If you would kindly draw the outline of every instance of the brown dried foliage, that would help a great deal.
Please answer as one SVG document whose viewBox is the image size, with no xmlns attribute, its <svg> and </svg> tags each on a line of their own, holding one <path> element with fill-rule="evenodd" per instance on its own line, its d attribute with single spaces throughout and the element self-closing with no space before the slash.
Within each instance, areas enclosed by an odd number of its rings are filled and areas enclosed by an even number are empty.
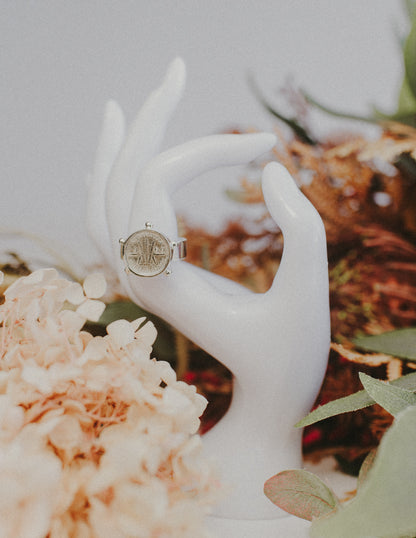
<svg viewBox="0 0 416 538">
<path fill-rule="evenodd" d="M 376 377 L 392 379 L 411 370 L 412 364 L 386 356 L 378 363 L 372 355 L 356 353 L 349 341 L 359 333 L 375 334 L 396 328 L 416 325 L 416 254 L 414 218 L 415 183 L 399 165 L 403 150 L 409 151 L 411 143 L 416 151 L 416 131 L 390 124 L 378 141 L 369 142 L 360 137 L 312 146 L 295 140 L 287 141 L 279 134 L 280 144 L 274 151 L 274 158 L 284 164 L 322 216 L 326 228 L 328 245 L 332 339 L 345 345 L 331 350 L 327 373 L 317 403 L 321 404 L 362 389 L 357 372 L 363 371 Z M 269 217 L 265 209 L 263 220 L 256 223 L 256 234 L 249 233 L 245 221 L 229 222 L 221 235 L 213 235 L 202 229 L 187 228 L 186 232 L 190 246 L 190 261 L 243 284 L 257 292 L 263 292 L 269 288 L 279 264 L 284 241 L 279 230 L 270 231 Z M 378 406 L 374 406 L 355 413 L 335 417 L 320 425 L 319 440 L 305 445 L 305 453 L 319 458 L 328 453 L 335 454 L 348 465 L 360 462 L 367 452 L 377 445 L 384 431 L 391 424 L 391 416 Z M 263 199 L 259 184 L 243 179 L 238 198 L 247 203 L 261 203 Z M 376 193 L 383 193 L 385 203 L 378 205 Z M 255 241 L 259 248 L 252 250 L 246 247 Z"/>
</svg>

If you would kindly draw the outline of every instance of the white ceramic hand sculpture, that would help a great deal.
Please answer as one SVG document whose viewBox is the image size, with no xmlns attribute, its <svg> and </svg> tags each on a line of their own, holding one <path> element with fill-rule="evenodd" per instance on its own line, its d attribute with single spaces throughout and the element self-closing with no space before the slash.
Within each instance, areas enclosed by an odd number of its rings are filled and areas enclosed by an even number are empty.
<svg viewBox="0 0 416 538">
<path fill-rule="evenodd" d="M 126 238 L 150 221 L 154 228 L 173 240 L 177 238 L 177 223 L 170 199 L 172 192 L 204 172 L 218 167 L 246 163 L 270 149 L 275 144 L 275 136 L 268 134 L 221 135 L 196 139 L 157 155 L 167 122 L 183 92 L 186 69 L 181 59 L 176 59 L 171 65 L 162 86 L 151 94 L 126 137 L 122 112 L 114 101 L 108 104 L 94 172 L 89 182 L 88 217 L 90 233 L 110 264 L 116 268 L 132 300 L 164 319 L 229 368 L 235 377 L 232 405 L 226 415 L 204 438 L 206 448 L 221 464 L 223 481 L 234 489 L 216 512 L 220 517 L 239 519 L 274 519 L 283 515 L 263 494 L 264 481 L 281 470 L 301 467 L 301 432 L 292 426 L 308 412 L 318 392 L 325 370 L 329 345 L 329 316 L 326 244 L 323 224 L 317 212 L 299 190 L 286 170 L 276 162 L 268 164 L 263 172 L 262 187 L 267 207 L 284 234 L 284 252 L 280 267 L 269 291 L 263 294 L 253 293 L 235 283 L 181 261 L 172 263 L 172 274 L 146 278 L 125 274 L 119 251 L 119 238 Z"/>
</svg>

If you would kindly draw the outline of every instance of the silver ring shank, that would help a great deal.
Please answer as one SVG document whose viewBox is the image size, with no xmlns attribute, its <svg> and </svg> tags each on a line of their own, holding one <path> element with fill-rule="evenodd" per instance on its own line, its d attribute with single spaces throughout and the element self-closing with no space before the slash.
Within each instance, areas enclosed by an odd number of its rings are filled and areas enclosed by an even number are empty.
<svg viewBox="0 0 416 538">
<path fill-rule="evenodd" d="M 187 242 L 186 238 L 179 238 L 178 240 L 174 242 L 174 258 L 180 260 L 185 258 L 187 254 Z"/>
</svg>

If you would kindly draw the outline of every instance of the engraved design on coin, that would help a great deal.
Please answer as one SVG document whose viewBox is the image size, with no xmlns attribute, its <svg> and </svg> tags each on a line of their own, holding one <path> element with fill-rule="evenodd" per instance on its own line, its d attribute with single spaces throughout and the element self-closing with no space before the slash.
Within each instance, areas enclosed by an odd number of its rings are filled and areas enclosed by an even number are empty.
<svg viewBox="0 0 416 538">
<path fill-rule="evenodd" d="M 167 267 L 171 259 L 171 247 L 169 242 L 162 234 L 153 230 L 145 229 L 133 233 L 126 241 L 124 248 L 124 255 L 127 266 L 133 273 L 139 276 L 146 276 L 150 277 L 155 276 L 163 272 Z"/>
</svg>

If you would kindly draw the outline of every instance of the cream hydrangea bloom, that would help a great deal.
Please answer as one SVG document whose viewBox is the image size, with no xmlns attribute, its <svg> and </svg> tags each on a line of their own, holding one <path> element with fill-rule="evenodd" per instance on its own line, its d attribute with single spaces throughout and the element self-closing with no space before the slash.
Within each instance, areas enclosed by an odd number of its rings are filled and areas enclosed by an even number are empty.
<svg viewBox="0 0 416 538">
<path fill-rule="evenodd" d="M 204 526 L 204 517 L 217 496 L 218 486 L 210 465 L 201 456 L 201 439 L 197 432 L 206 401 L 194 388 L 176 380 L 176 375 L 168 363 L 149 358 L 157 330 L 143 318 L 132 322 L 120 320 L 108 325 L 106 337 L 94 337 L 81 329 L 87 319 L 98 320 L 104 308 L 99 298 L 105 291 L 105 282 L 101 275 L 89 275 L 83 286 L 62 279 L 54 269 L 39 270 L 13 283 L 5 292 L 5 301 L 0 307 L 0 474 L 0 536 L 26 538 L 201 538 L 208 536 Z"/>
</svg>

